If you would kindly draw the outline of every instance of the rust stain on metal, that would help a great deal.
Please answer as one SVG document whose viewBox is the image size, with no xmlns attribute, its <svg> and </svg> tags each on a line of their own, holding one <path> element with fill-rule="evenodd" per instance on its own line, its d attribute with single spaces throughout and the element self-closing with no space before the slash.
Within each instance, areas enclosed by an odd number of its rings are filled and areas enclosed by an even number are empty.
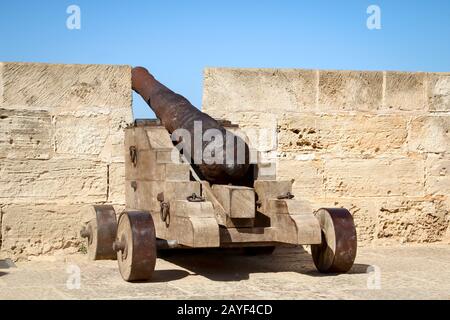
<svg viewBox="0 0 450 320">
<path fill-rule="evenodd" d="M 194 165 L 205 179 L 212 183 L 239 183 L 246 175 L 250 166 L 249 163 L 249 149 L 247 144 L 239 137 L 228 132 L 234 139 L 226 139 L 227 135 L 227 130 L 217 121 L 208 115 L 195 108 L 187 99 L 171 90 L 159 82 L 143 67 L 137 67 L 132 70 L 132 86 L 135 91 L 140 94 L 161 121 L 164 127 L 171 133 L 178 129 L 185 129 L 190 133 L 192 150 L 191 155 L 191 163 L 196 157 L 198 152 L 202 152 L 209 143 L 209 141 L 202 141 L 202 150 L 194 150 L 194 125 L 197 121 L 201 122 L 202 128 L 202 137 L 205 132 L 210 129 L 217 129 L 222 135 L 224 143 L 221 154 L 215 156 L 216 159 L 220 159 L 221 163 L 206 164 L 201 156 L 202 162 L 201 164 Z M 245 161 L 241 164 L 237 162 L 237 150 L 239 145 L 245 145 Z M 227 163 L 226 159 L 234 159 L 234 163 Z"/>
</svg>

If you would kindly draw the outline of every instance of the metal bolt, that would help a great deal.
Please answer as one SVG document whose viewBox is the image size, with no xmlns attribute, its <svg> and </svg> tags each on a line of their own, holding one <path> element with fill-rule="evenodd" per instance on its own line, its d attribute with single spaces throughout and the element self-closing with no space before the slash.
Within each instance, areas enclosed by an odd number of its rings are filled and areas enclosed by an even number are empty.
<svg viewBox="0 0 450 320">
<path fill-rule="evenodd" d="M 83 238 L 90 238 L 91 234 L 90 229 L 85 227 L 86 226 L 83 226 L 80 232 L 80 236 Z"/>
<path fill-rule="evenodd" d="M 125 247 L 125 243 L 122 241 L 116 240 L 113 244 L 113 249 L 115 252 L 124 251 Z"/>
</svg>

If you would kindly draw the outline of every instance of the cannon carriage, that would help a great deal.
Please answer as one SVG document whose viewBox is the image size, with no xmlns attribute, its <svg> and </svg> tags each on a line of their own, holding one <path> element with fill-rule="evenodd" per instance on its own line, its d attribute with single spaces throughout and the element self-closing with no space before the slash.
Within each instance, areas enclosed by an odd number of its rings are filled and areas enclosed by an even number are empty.
<svg viewBox="0 0 450 320">
<path fill-rule="evenodd" d="M 158 250 L 169 250 L 177 248 L 214 248 L 243 247 L 246 252 L 270 254 L 278 245 L 311 245 L 312 258 L 318 270 L 324 273 L 346 273 L 354 263 L 357 248 L 356 231 L 352 216 L 346 209 L 340 208 L 321 209 L 314 212 L 308 201 L 297 199 L 292 192 L 293 181 L 277 181 L 276 177 L 263 175 L 264 162 L 250 163 L 248 157 L 250 150 L 245 143 L 246 153 L 245 162 L 233 165 L 202 163 L 194 165 L 191 161 L 195 151 L 187 155 L 180 152 L 170 135 L 178 128 L 193 132 L 193 122 L 201 120 L 204 130 L 214 128 L 225 134 L 233 133 L 237 127 L 226 121 L 218 121 L 199 111 L 184 98 L 174 93 L 158 82 L 144 68 L 134 68 L 133 73 L 133 87 L 148 103 L 158 116 L 158 120 L 138 120 L 131 126 L 125 129 L 125 176 L 126 210 L 117 216 L 112 206 L 103 205 L 93 206 L 92 220 L 83 226 L 81 235 L 87 239 L 89 257 L 94 260 L 117 259 L 121 275 L 125 281 L 150 280 L 155 267 Z M 240 138 L 236 133 L 233 146 L 223 146 L 223 157 L 231 150 L 236 151 L 235 144 Z"/>
</svg>

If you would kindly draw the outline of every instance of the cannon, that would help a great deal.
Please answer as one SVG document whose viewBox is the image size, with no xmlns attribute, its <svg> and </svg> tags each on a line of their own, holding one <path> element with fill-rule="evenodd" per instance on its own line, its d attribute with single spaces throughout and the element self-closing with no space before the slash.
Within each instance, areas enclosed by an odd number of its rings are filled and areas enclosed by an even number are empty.
<svg viewBox="0 0 450 320">
<path fill-rule="evenodd" d="M 167 130 L 171 134 L 177 131 L 186 130 L 189 136 L 189 146 L 185 154 L 190 162 L 196 167 L 199 174 L 205 179 L 211 183 L 223 184 L 232 183 L 238 183 L 248 171 L 249 167 L 249 149 L 247 145 L 240 137 L 236 136 L 229 132 L 217 121 L 208 115 L 200 111 L 191 104 L 186 98 L 173 92 L 155 79 L 145 68 L 137 67 L 132 70 L 132 86 L 135 91 L 140 94 L 161 121 L 162 124 Z M 215 163 L 206 163 L 202 153 L 210 142 L 201 138 L 208 132 L 217 131 L 223 143 L 216 150 Z M 236 158 L 239 144 L 243 146 L 243 150 L 242 161 L 239 163 Z M 234 161 L 226 161 L 227 157 Z M 198 132 L 196 132 L 196 123 L 198 126 Z M 197 164 L 194 160 L 198 159 Z M 197 142 L 198 147 L 195 148 Z"/>
<path fill-rule="evenodd" d="M 267 165 L 259 160 L 252 164 L 250 160 L 251 149 L 245 138 L 237 133 L 239 127 L 226 120 L 216 120 L 194 107 L 188 100 L 172 91 L 157 81 L 146 69 L 139 67 L 132 70 L 132 85 L 154 111 L 158 119 L 152 120 L 137 120 L 125 130 L 125 210 L 117 216 L 113 207 L 108 205 L 96 205 L 91 208 L 92 219 L 82 226 L 81 236 L 87 240 L 88 255 L 91 260 L 117 259 L 121 276 L 126 281 L 143 281 L 151 279 L 156 263 L 158 252 L 180 248 L 242 248 L 248 254 L 271 254 L 277 246 L 292 245 L 311 245 L 311 252 L 314 263 L 320 273 L 344 273 L 349 271 L 353 265 L 357 250 L 357 234 L 352 216 L 346 208 L 325 208 L 314 211 L 308 201 L 296 198 L 293 192 L 293 181 L 278 181 L 274 175 L 264 175 L 262 168 Z M 194 161 L 199 152 L 205 151 L 212 140 L 194 141 L 204 136 L 211 129 L 222 143 L 214 145 L 214 163 L 201 158 Z M 179 130 L 190 134 L 180 139 Z M 188 147 L 183 149 L 178 146 L 187 142 Z M 202 125 L 198 129 L 195 123 Z"/>
</svg>

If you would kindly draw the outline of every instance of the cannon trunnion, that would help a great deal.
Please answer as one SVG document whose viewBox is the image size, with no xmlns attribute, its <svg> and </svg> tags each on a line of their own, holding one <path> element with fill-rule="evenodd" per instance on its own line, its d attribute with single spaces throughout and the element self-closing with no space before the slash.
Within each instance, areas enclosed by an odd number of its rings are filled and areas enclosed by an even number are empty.
<svg viewBox="0 0 450 320">
<path fill-rule="evenodd" d="M 121 275 L 127 281 L 150 280 L 154 270 L 158 250 L 169 250 L 175 248 L 208 248 L 243 247 L 249 253 L 271 253 L 277 245 L 311 245 L 312 256 L 317 269 L 324 273 L 341 273 L 349 271 L 354 262 L 357 248 L 355 227 L 351 214 L 345 209 L 323 209 L 313 212 L 311 205 L 306 201 L 295 198 L 292 194 L 292 181 L 269 180 L 257 175 L 247 185 L 213 184 L 200 178 L 195 167 L 185 163 L 172 142 L 169 131 L 156 120 L 139 121 L 125 130 L 126 161 L 125 166 L 126 209 L 117 218 L 112 206 L 96 206 L 92 211 L 95 217 L 82 229 L 82 236 L 87 238 L 89 255 L 92 260 L 117 258 Z M 255 164 L 255 173 L 261 164 Z"/>
</svg>

